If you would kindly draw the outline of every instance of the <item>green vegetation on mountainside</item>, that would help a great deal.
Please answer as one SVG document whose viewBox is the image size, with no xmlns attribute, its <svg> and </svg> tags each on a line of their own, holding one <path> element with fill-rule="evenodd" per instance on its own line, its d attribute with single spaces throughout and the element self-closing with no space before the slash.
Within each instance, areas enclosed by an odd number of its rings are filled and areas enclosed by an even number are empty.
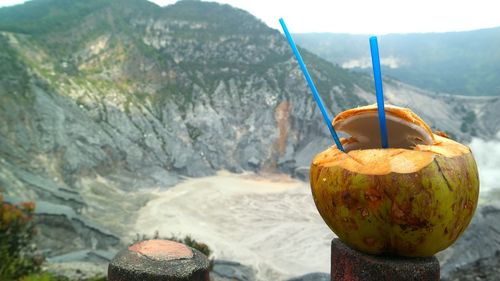
<svg viewBox="0 0 500 281">
<path fill-rule="evenodd" d="M 500 28 L 488 29 L 464 32 L 412 34 L 392 34 L 380 36 L 380 47 L 381 59 L 388 58 L 394 59 L 397 67 L 382 66 L 384 75 L 392 76 L 402 81 L 431 91 L 462 95 L 480 96 L 485 95 L 500 95 L 500 42 Z M 296 34 L 295 38 L 299 44 L 326 59 L 340 65 L 350 61 L 360 60 L 369 61 L 370 55 L 368 39 L 369 35 L 356 35 L 321 33 L 312 34 Z M 363 71 L 371 72 L 371 65 Z"/>
<path fill-rule="evenodd" d="M 27 77 L 25 68 L 30 67 L 53 88 L 63 94 L 82 92 L 95 93 L 89 98 L 99 100 L 112 93 L 124 95 L 126 101 L 122 109 L 129 113 L 131 104 L 153 105 L 160 108 L 166 103 L 173 101 L 183 111 L 191 106 L 199 90 L 211 95 L 222 82 L 228 87 L 230 79 L 238 88 L 238 94 L 249 81 L 255 81 L 254 88 L 264 87 L 282 94 L 289 75 L 285 67 L 293 56 L 287 47 L 285 54 L 270 46 L 270 42 L 276 46 L 279 34 L 245 11 L 226 5 L 194 1 L 180 1 L 173 5 L 161 8 L 145 0 L 89 0 L 85 1 L 63 0 L 34 0 L 24 4 L 0 9 L 0 32 L 8 32 L 5 39 L 10 36 L 19 42 L 14 49 L 4 53 L 10 59 L 19 57 L 22 63 L 6 64 L 0 68 L 0 74 L 9 73 L 10 81 L 22 81 Z M 319 90 L 327 104 L 333 104 L 346 108 L 359 105 L 361 101 L 354 93 L 356 85 L 366 91 L 373 91 L 373 85 L 369 78 L 340 68 L 304 50 L 303 54 Z M 151 40 L 168 40 L 167 46 L 152 45 Z M 86 108 L 83 95 L 77 98 L 78 105 Z M 17 87 L 27 87 L 28 83 L 20 83 Z M 8 70 L 16 65 L 21 69 Z M 7 48 L 10 44 L 1 44 Z"/>
<path fill-rule="evenodd" d="M 24 4 L 0 9 L 0 29 L 6 31 L 30 34 L 35 35 L 58 31 L 67 29 L 72 26 L 80 24 L 83 18 L 97 9 L 109 4 L 110 0 L 75 1 L 65 0 L 40 0 L 36 1 L 29 1 Z"/>
<path fill-rule="evenodd" d="M 2 35 L 0 35 L 0 93 L 5 93 L 9 92 L 17 94 L 21 94 L 25 92 L 28 87 L 28 82 L 29 78 L 24 65 L 20 62 L 16 53 L 10 46 L 6 38 Z"/>
</svg>

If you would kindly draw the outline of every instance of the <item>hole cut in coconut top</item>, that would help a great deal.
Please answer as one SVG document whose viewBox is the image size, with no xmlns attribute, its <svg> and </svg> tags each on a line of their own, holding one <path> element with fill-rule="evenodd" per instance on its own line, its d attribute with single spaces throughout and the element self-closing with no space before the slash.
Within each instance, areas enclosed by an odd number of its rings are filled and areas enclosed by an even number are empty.
<svg viewBox="0 0 500 281">
<path fill-rule="evenodd" d="M 321 167 L 339 167 L 356 173 L 376 175 L 383 175 L 391 173 L 411 173 L 419 171 L 431 163 L 437 156 L 447 158 L 460 157 L 471 153 L 469 148 L 444 136 L 433 134 L 429 126 L 419 117 L 409 109 L 389 105 L 385 107 L 389 145 L 387 149 L 382 149 L 376 104 L 343 111 L 334 119 L 333 124 L 336 130 L 346 132 L 352 136 L 347 139 L 340 139 L 346 153 L 341 152 L 335 145 L 315 156 L 311 165 Z"/>
<path fill-rule="evenodd" d="M 352 150 L 373 149 L 382 148 L 377 106 L 378 105 L 374 104 L 348 110 L 341 113 L 333 120 L 333 125 L 336 130 L 344 132 L 351 136 L 345 144 L 344 148 L 347 153 Z M 394 148 L 413 149 L 418 145 L 434 145 L 434 136 L 429 126 L 419 117 L 409 109 L 390 105 L 385 105 L 387 131 L 388 135 L 389 148 Z"/>
<path fill-rule="evenodd" d="M 392 148 L 384 149 L 380 148 L 374 149 L 352 149 L 347 153 L 342 152 L 334 146 L 331 147 L 315 156 L 312 165 L 323 167 L 340 167 L 347 170 L 361 174 L 380 175 L 385 175 L 392 172 L 399 173 L 413 173 L 419 171 L 431 163 L 436 156 L 448 158 L 459 157 L 471 153 L 468 147 L 442 136 L 437 135 L 433 135 L 435 141 L 433 145 L 418 144 L 414 149 Z M 352 144 L 353 139 L 342 139 L 342 143 L 345 148 Z"/>
</svg>

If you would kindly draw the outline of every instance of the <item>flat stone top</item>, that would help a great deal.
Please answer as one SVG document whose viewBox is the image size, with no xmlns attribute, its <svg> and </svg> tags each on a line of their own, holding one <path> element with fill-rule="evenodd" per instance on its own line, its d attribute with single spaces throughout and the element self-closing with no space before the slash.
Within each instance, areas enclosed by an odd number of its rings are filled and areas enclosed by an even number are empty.
<svg viewBox="0 0 500 281">
<path fill-rule="evenodd" d="M 392 256 L 378 256 L 366 254 L 353 249 L 342 242 L 337 237 L 332 241 L 331 254 L 331 280 L 339 281 L 356 280 L 370 281 L 391 280 L 420 281 L 440 281 L 440 267 L 436 256 L 420 258 L 415 258 Z"/>
<path fill-rule="evenodd" d="M 166 240 L 146 240 L 133 245 L 128 248 L 130 251 L 138 253 L 146 257 L 151 259 L 160 261 L 164 261 L 193 258 L 193 251 L 188 247 L 183 244 L 177 242 Z"/>
</svg>

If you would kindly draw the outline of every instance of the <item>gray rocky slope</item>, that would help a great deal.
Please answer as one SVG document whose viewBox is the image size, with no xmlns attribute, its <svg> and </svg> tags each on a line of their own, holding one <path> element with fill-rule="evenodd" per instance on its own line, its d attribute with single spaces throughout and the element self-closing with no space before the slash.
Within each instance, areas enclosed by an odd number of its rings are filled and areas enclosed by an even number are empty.
<svg viewBox="0 0 500 281">
<path fill-rule="evenodd" d="M 66 9 L 77 9 L 78 19 L 53 28 L 37 30 L 36 16 L 21 30 L 0 25 L 0 162 L 0 188 L 12 201 L 34 200 L 38 203 L 41 221 L 45 227 L 42 245 L 53 258 L 78 250 L 90 250 L 85 255 L 103 257 L 116 249 L 136 210 L 148 200 L 147 192 L 129 197 L 128 192 L 151 187 L 170 187 L 185 176 L 195 177 L 213 174 L 216 170 L 282 172 L 305 177 L 312 156 L 332 144 L 326 127 L 284 37 L 247 13 L 226 5 L 185 0 L 164 9 L 146 1 L 92 1 L 84 3 L 100 2 L 98 8 L 81 11 L 71 3 Z M 447 131 L 460 140 L 468 140 L 472 134 L 485 137 L 495 134 L 499 129 L 497 108 L 500 104 L 499 98 L 464 98 L 453 96 L 433 96 L 419 89 L 387 79 L 384 86 L 387 103 L 410 107 L 434 128 Z M 329 111 L 333 113 L 375 101 L 371 78 L 341 69 L 303 50 L 304 57 Z M 59 244 L 61 233 L 76 238 Z M 60 232 L 54 233 L 54 225 L 65 225 Z M 16 8 L 29 10 L 31 3 Z M 115 213 L 127 214 L 117 221 Z M 44 1 L 47 6 L 58 1 Z"/>
</svg>

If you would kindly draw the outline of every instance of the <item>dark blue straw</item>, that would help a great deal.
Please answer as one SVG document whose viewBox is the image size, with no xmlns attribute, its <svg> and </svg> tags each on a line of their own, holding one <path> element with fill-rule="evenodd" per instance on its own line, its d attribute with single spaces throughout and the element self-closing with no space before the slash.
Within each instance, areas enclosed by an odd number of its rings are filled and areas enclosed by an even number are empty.
<svg viewBox="0 0 500 281">
<path fill-rule="evenodd" d="M 372 63 L 375 83 L 376 95 L 378 110 L 379 126 L 380 126 L 382 146 L 384 148 L 388 148 L 388 140 L 386 122 L 384 104 L 383 91 L 381 71 L 379 53 L 377 39 L 376 35 L 369 38 L 370 44 Z"/>
<path fill-rule="evenodd" d="M 315 100 L 322 114 L 324 119 L 335 142 L 337 146 L 337 148 L 343 152 L 345 152 L 343 147 L 331 123 L 331 120 L 328 115 L 324 107 L 321 99 L 304 63 L 302 58 L 282 18 L 280 18 L 279 21 L 282 27 L 286 37 L 293 51 L 301 69 L 312 92 Z"/>
</svg>

